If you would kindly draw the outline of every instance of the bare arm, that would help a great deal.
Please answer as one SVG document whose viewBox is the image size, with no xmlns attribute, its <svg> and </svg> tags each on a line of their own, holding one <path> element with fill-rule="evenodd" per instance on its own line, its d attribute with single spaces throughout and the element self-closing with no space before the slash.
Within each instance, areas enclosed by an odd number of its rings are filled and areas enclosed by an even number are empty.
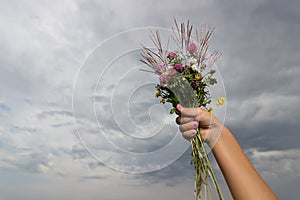
<svg viewBox="0 0 300 200">
<path fill-rule="evenodd" d="M 225 126 L 222 131 L 219 139 L 213 148 L 213 153 L 217 161 L 234 199 L 269 200 L 277 199 L 277 198 L 270 188 L 264 181 L 252 165 L 243 151 L 235 138 L 229 130 Z"/>
<path fill-rule="evenodd" d="M 217 161 L 234 199 L 241 200 L 273 200 L 278 199 L 269 187 L 257 172 L 250 162 L 235 138 L 231 132 L 210 113 L 200 108 L 184 108 L 180 105 L 176 108 L 181 112 L 181 116 L 176 120 L 180 125 L 180 129 L 186 139 L 191 139 L 195 135 L 194 131 L 196 122 L 201 129 L 202 136 L 206 141 L 212 147 L 213 153 Z"/>
</svg>

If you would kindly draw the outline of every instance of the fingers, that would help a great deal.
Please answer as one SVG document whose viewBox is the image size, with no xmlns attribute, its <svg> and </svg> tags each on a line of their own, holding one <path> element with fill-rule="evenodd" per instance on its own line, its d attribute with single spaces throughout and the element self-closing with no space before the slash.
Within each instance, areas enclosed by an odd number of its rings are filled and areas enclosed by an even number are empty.
<svg viewBox="0 0 300 200">
<path fill-rule="evenodd" d="M 183 137 L 188 140 L 192 139 L 196 134 L 197 133 L 196 129 L 198 128 L 199 124 L 199 122 L 194 119 L 197 118 L 198 118 L 199 114 L 200 113 L 198 108 L 186 108 L 182 107 L 180 104 L 176 106 L 178 110 L 181 114 L 181 117 L 177 117 L 176 120 L 176 122 L 179 126 L 180 124 L 179 128 L 182 133 Z"/>
<path fill-rule="evenodd" d="M 186 140 L 190 140 L 193 139 L 194 136 L 195 138 L 197 131 L 194 129 L 187 131 L 182 134 L 182 135 Z"/>
<path fill-rule="evenodd" d="M 176 119 L 176 123 L 179 125 L 187 123 L 193 121 L 195 121 L 195 119 L 190 117 L 177 117 Z"/>
<path fill-rule="evenodd" d="M 196 136 L 198 127 L 200 129 L 201 129 L 200 133 L 202 137 L 209 146 L 211 147 L 214 145 L 218 138 L 223 127 L 221 122 L 209 112 L 201 108 L 186 108 L 180 105 L 175 106 L 180 113 L 180 117 L 176 117 L 176 121 L 182 134 L 185 139 L 189 140 Z"/>
<path fill-rule="evenodd" d="M 186 108 L 182 106 L 179 103 L 176 107 L 179 112 L 180 112 L 182 116 L 191 117 L 195 118 L 195 117 L 199 116 L 202 110 L 201 108 Z"/>
<path fill-rule="evenodd" d="M 197 121 L 193 121 L 183 124 L 180 125 L 179 128 L 182 133 L 192 130 L 196 130 L 194 129 L 198 128 L 199 125 Z"/>
<path fill-rule="evenodd" d="M 184 138 L 188 140 L 192 139 L 196 134 L 197 133 L 196 129 L 198 128 L 199 124 L 197 121 L 189 121 L 189 122 L 181 124 L 179 127 L 180 131 L 181 131 Z M 191 120 L 191 118 L 190 118 L 184 118 L 182 119 Z"/>
</svg>

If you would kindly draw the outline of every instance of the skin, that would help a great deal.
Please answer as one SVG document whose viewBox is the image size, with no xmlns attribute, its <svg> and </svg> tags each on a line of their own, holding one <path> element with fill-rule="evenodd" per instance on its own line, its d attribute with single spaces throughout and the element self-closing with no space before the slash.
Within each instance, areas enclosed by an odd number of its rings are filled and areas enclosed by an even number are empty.
<svg viewBox="0 0 300 200">
<path fill-rule="evenodd" d="M 199 108 L 185 108 L 180 105 L 176 106 L 181 115 L 176 120 L 182 133 L 184 138 L 189 140 L 193 138 L 196 133 L 195 128 L 200 127 L 201 131 L 201 135 L 208 144 L 212 147 L 212 151 L 221 170 L 226 181 L 233 198 L 237 200 L 274 200 L 278 199 L 253 166 L 245 154 L 237 141 L 229 129 L 224 126 L 218 119 L 206 110 Z"/>
</svg>

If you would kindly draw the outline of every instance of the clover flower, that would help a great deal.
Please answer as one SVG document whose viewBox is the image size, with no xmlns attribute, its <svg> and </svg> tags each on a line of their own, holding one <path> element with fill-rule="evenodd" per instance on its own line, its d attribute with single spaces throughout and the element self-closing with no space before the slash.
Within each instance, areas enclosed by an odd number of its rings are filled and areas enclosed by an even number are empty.
<svg viewBox="0 0 300 200">
<path fill-rule="evenodd" d="M 170 60 L 176 58 L 176 56 L 177 56 L 175 52 L 170 52 L 168 56 L 168 57 Z"/>
<path fill-rule="evenodd" d="M 183 68 L 182 64 L 177 64 L 179 63 L 175 64 L 175 66 L 173 68 L 177 71 L 181 73 L 182 71 L 183 73 L 184 67 Z"/>
<path fill-rule="evenodd" d="M 187 46 L 187 51 L 188 49 L 189 53 L 193 54 L 197 52 L 197 47 L 194 43 L 190 43 L 188 47 Z"/>
<path fill-rule="evenodd" d="M 168 67 L 168 65 L 166 64 L 161 64 L 155 68 L 154 71 L 156 74 L 161 74 L 167 71 Z"/>
</svg>

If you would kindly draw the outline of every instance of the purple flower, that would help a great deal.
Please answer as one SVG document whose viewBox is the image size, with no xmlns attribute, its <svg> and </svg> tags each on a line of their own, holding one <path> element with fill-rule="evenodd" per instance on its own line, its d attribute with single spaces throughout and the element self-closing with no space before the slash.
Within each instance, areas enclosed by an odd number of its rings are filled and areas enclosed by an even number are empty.
<svg viewBox="0 0 300 200">
<path fill-rule="evenodd" d="M 188 47 L 187 46 L 187 51 L 188 49 L 189 53 L 193 53 L 197 52 L 197 47 L 194 43 L 190 43 Z"/>
<path fill-rule="evenodd" d="M 170 52 L 169 55 L 169 57 L 173 58 L 177 58 L 175 57 L 177 56 L 175 52 Z"/>
<path fill-rule="evenodd" d="M 175 69 L 177 71 L 181 73 L 181 71 L 182 73 L 184 69 L 182 65 L 183 64 L 174 64 L 176 65 L 172 68 Z"/>
<path fill-rule="evenodd" d="M 156 74 L 161 74 L 167 71 L 168 65 L 166 64 L 162 64 L 158 66 L 154 69 L 154 70 Z"/>
<path fill-rule="evenodd" d="M 197 84 L 194 82 L 192 82 L 191 85 L 193 89 L 196 89 L 197 88 Z"/>
</svg>

